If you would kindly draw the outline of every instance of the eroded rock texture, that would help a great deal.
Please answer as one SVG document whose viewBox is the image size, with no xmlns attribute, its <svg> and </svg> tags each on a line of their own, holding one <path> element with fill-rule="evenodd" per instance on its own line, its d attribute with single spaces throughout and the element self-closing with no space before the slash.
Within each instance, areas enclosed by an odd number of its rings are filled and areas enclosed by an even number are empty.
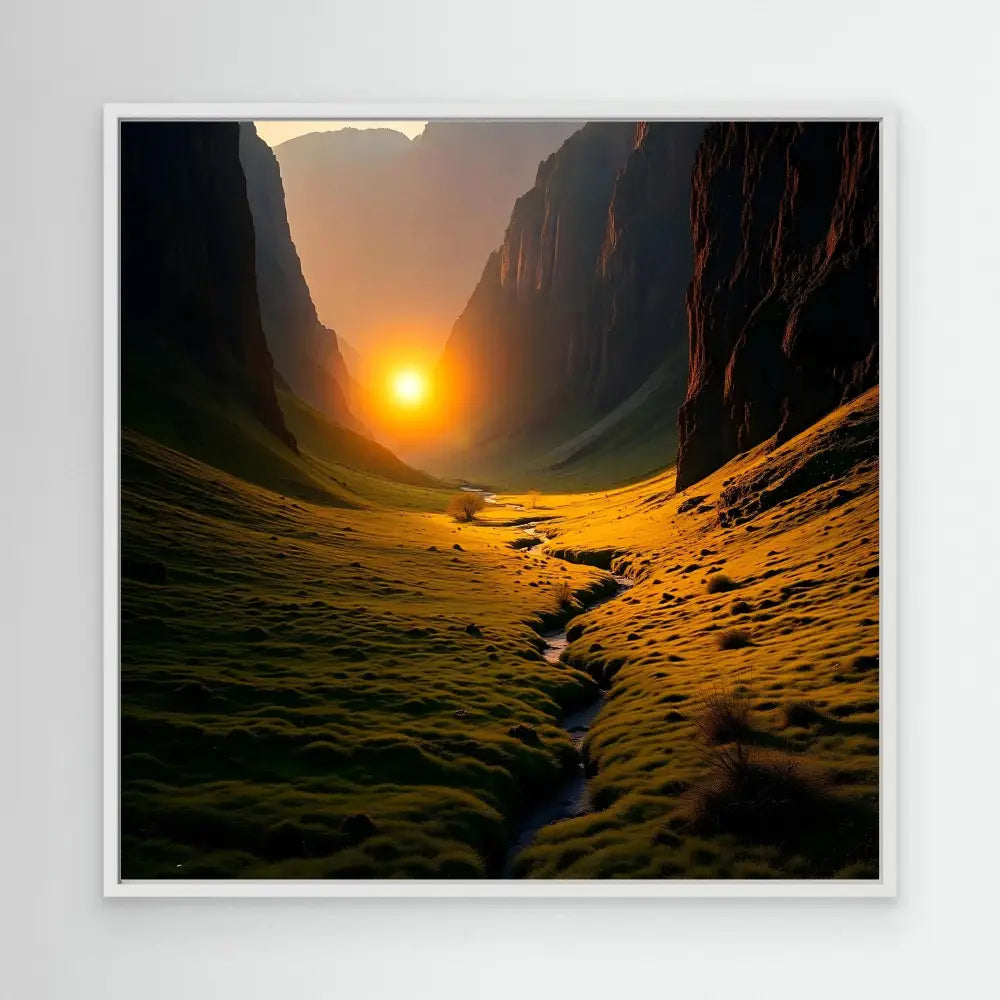
<svg viewBox="0 0 1000 1000">
<path fill-rule="evenodd" d="M 694 483 L 740 452 L 776 435 L 779 441 L 788 439 L 824 414 L 878 382 L 878 124 L 873 122 L 812 123 L 716 123 L 707 130 L 696 157 L 692 187 L 691 221 L 695 257 L 693 278 L 688 292 L 689 366 L 686 396 L 679 415 L 678 490 Z"/>
</svg>

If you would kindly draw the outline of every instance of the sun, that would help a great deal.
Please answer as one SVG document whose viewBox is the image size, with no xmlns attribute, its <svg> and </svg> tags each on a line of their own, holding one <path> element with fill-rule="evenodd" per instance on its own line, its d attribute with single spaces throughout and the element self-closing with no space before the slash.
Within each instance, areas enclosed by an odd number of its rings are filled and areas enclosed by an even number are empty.
<svg viewBox="0 0 1000 1000">
<path fill-rule="evenodd" d="M 416 406 L 424 400 L 427 394 L 427 381 L 421 372 L 411 369 L 398 371 L 392 378 L 391 385 L 392 395 L 398 403 L 408 406 Z"/>
</svg>

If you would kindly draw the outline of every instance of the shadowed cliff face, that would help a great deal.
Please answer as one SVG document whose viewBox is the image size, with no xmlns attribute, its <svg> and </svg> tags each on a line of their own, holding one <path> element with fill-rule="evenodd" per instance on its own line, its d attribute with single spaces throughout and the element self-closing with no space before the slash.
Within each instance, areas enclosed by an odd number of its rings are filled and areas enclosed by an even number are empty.
<svg viewBox="0 0 1000 1000">
<path fill-rule="evenodd" d="M 464 388 L 463 408 L 481 436 L 502 433 L 546 415 L 546 408 L 595 353 L 589 337 L 597 304 L 595 280 L 615 178 L 634 144 L 634 123 L 587 124 L 539 167 L 534 187 L 516 201 L 502 245 L 490 257 L 468 305 L 454 325 L 441 362 L 449 382 Z"/>
<path fill-rule="evenodd" d="M 678 490 L 696 482 L 736 454 L 776 434 L 780 443 L 878 381 L 878 125 L 855 123 L 721 123 L 710 126 L 699 149 L 694 170 L 691 211 L 695 264 L 687 301 L 689 328 L 689 371 L 686 397 L 679 415 Z"/>
<path fill-rule="evenodd" d="M 443 359 L 444 370 L 467 389 L 465 426 L 476 423 L 480 441 L 561 423 L 570 437 L 626 400 L 672 355 L 682 357 L 686 334 L 684 293 L 691 276 L 689 205 L 692 163 L 705 125 L 694 123 L 591 123 L 574 135 L 540 167 L 534 188 L 517 201 L 502 246 L 490 258 L 477 288 L 454 328 Z M 683 360 L 675 377 L 662 380 L 674 413 L 683 395 Z"/>
<path fill-rule="evenodd" d="M 348 402 L 351 384 L 335 333 L 319 322 L 287 221 L 282 180 L 277 161 L 269 146 L 258 137 L 252 123 L 240 125 L 240 158 L 246 178 L 247 193 L 255 230 L 255 258 L 261 319 L 266 339 L 277 369 L 291 388 L 300 398 L 336 421 L 349 427 L 358 427 Z"/>
<path fill-rule="evenodd" d="M 706 125 L 698 122 L 642 123 L 637 128 L 635 147 L 615 184 L 598 270 L 601 291 L 597 333 L 592 339 L 597 351 L 587 367 L 596 374 L 595 394 L 602 406 L 612 405 L 639 385 L 648 373 L 667 357 L 672 357 L 686 340 L 685 292 L 693 270 L 689 215 L 692 164 Z M 677 387 L 684 377 L 683 365 L 670 378 Z"/>
<path fill-rule="evenodd" d="M 254 232 L 239 155 L 238 124 L 206 123 L 129 122 L 121 124 L 121 327 L 123 368 L 155 383 L 166 399 L 185 386 L 168 384 L 186 379 L 185 369 L 173 363 L 179 353 L 221 393 L 247 406 L 268 429 L 293 449 L 295 445 L 275 397 L 272 362 L 261 327 L 254 259 Z M 123 399 L 123 419 L 129 423 L 129 400 Z"/>
</svg>

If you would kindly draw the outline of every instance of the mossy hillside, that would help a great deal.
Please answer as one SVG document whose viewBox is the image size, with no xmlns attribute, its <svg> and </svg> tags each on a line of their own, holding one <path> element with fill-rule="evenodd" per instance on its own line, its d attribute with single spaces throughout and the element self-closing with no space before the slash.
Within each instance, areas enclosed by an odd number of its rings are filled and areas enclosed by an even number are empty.
<svg viewBox="0 0 1000 1000">
<path fill-rule="evenodd" d="M 554 786 L 577 759 L 558 719 L 593 696 L 595 682 L 575 668 L 544 662 L 537 632 L 546 616 L 558 615 L 562 582 L 582 596 L 598 592 L 605 574 L 510 548 L 519 529 L 501 526 L 506 511 L 486 508 L 483 523 L 457 524 L 442 513 L 450 491 L 384 481 L 365 472 L 330 465 L 345 506 L 317 503 L 249 483 L 128 431 L 122 443 L 122 824 L 124 877 L 477 877 L 501 864 L 511 821 L 535 796 Z"/>
<path fill-rule="evenodd" d="M 406 465 L 390 451 L 366 437 L 335 424 L 297 398 L 278 380 L 276 396 L 287 427 L 298 443 L 294 451 L 255 417 L 244 399 L 221 390 L 216 382 L 189 360 L 155 341 L 130 351 L 123 360 L 122 417 L 125 435 L 140 435 L 214 467 L 277 492 L 318 503 L 350 507 L 379 505 L 431 510 L 440 509 L 438 490 L 448 485 Z"/>
<path fill-rule="evenodd" d="M 566 659 L 611 684 L 607 700 L 591 729 L 586 748 L 595 774 L 590 785 L 596 812 L 547 827 L 519 858 L 517 874 L 533 877 L 874 877 L 877 873 L 877 797 L 879 766 L 878 582 L 878 393 L 875 389 L 780 447 L 769 441 L 678 496 L 669 474 L 609 493 L 541 496 L 536 505 L 554 518 L 541 526 L 550 539 L 546 548 L 573 559 L 599 563 L 634 576 L 636 583 L 623 597 L 576 619 Z M 739 683 L 748 687 L 751 709 L 749 740 L 756 752 L 785 760 L 821 778 L 823 808 L 762 838 L 739 828 L 699 823 L 697 804 L 712 781 L 712 752 L 698 730 L 709 691 Z M 733 630 L 746 635 L 746 643 L 722 641 Z"/>
</svg>

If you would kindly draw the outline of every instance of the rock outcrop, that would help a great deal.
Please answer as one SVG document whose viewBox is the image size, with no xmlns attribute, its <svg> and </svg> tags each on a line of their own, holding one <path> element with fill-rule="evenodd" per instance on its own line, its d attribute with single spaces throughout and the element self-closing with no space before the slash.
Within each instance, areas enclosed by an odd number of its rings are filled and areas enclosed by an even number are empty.
<svg viewBox="0 0 1000 1000">
<path fill-rule="evenodd" d="M 290 232 L 286 215 L 284 191 L 278 163 L 269 146 L 259 138 L 252 123 L 240 125 L 240 158 L 246 178 L 247 194 L 255 228 L 255 260 L 261 320 L 266 340 L 276 368 L 296 395 L 338 423 L 356 429 L 358 425 L 350 409 L 351 381 L 334 332 L 319 321 Z"/>
<path fill-rule="evenodd" d="M 878 254 L 879 151 L 877 122 L 760 123 L 715 123 L 705 133 L 694 167 L 691 212 L 695 265 L 687 300 L 689 331 L 689 372 L 685 399 L 679 414 L 678 490 L 696 482 L 735 455 L 776 435 L 779 442 L 788 439 L 824 414 L 878 382 Z"/>
<path fill-rule="evenodd" d="M 120 181 L 121 247 L 121 332 L 123 369 L 143 377 L 128 379 L 129 390 L 140 384 L 155 386 L 159 398 L 174 398 L 191 388 L 185 384 L 191 369 L 216 391 L 247 406 L 260 422 L 292 449 L 296 447 L 275 397 L 273 365 L 261 324 L 255 266 L 254 231 L 239 154 L 239 126 L 234 123 L 126 122 L 121 125 Z M 128 420 L 129 394 L 125 394 L 123 416 Z M 181 357 L 193 364 L 193 369 L 177 363 Z M 138 399 L 137 407 L 152 405 L 151 401 Z"/>
</svg>

